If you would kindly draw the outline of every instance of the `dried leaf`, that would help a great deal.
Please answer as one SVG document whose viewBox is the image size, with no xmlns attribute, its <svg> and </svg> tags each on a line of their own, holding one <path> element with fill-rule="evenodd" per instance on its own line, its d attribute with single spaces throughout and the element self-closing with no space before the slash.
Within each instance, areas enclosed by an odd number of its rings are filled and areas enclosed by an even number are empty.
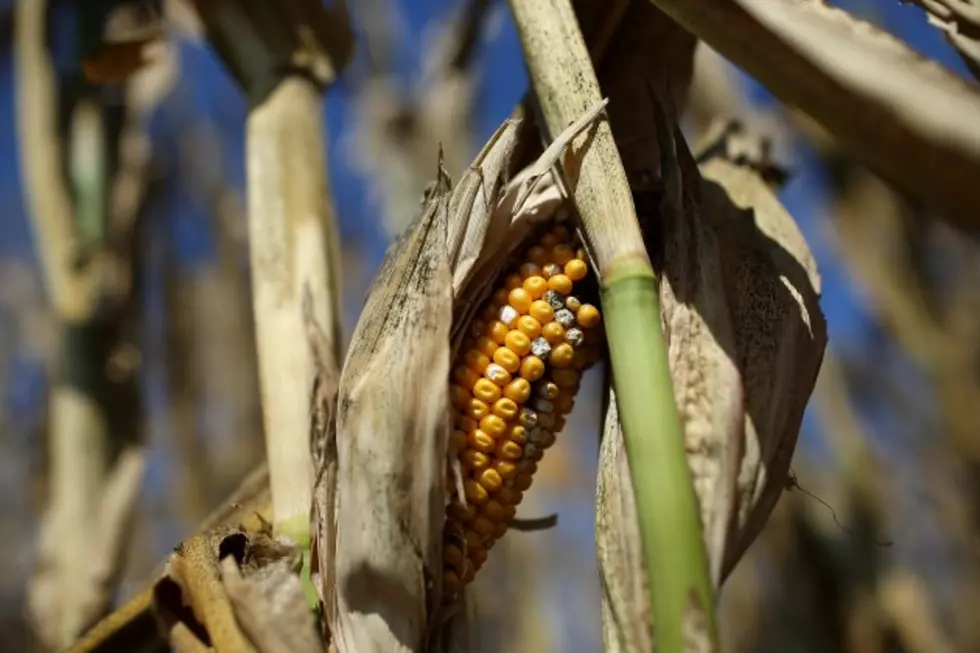
<svg viewBox="0 0 980 653">
<path fill-rule="evenodd" d="M 907 44 L 842 10 L 815 0 L 683 0 L 652 0 L 660 8 L 724 56 L 761 81 L 783 102 L 798 107 L 826 128 L 853 155 L 907 193 L 943 209 L 962 229 L 975 230 L 980 224 L 976 208 L 980 203 L 980 121 L 974 117 L 980 113 L 980 95 L 973 86 L 913 51 Z"/>
<path fill-rule="evenodd" d="M 663 157 L 663 178 L 664 190 L 660 213 L 663 224 L 663 267 L 660 287 L 661 313 L 672 380 L 695 490 L 701 506 L 702 523 L 713 583 L 719 586 L 730 520 L 735 507 L 735 486 L 744 435 L 744 398 L 742 380 L 736 367 L 735 342 L 719 256 L 719 244 L 708 220 L 700 205 L 700 176 L 673 116 L 658 108 L 658 139 Z"/>
<path fill-rule="evenodd" d="M 444 389 L 450 365 L 449 339 L 452 314 L 451 272 L 446 247 L 449 181 L 442 174 L 418 221 L 389 250 L 354 333 L 341 378 L 337 422 L 338 474 L 335 576 L 336 612 L 330 616 L 331 628 L 339 653 L 421 651 L 427 622 L 426 606 L 440 598 L 430 579 L 439 577 L 444 502 L 443 483 L 449 427 L 448 400 Z"/>
<path fill-rule="evenodd" d="M 928 12 L 928 22 L 943 32 L 948 40 L 957 50 L 963 60 L 975 77 L 980 78 L 980 3 L 976 0 L 911 0 Z"/>
<path fill-rule="evenodd" d="M 813 389 L 826 345 L 826 325 L 819 306 L 820 280 L 814 260 L 799 229 L 755 168 L 736 164 L 719 156 L 702 163 L 704 211 L 712 220 L 722 245 L 721 261 L 735 334 L 738 364 L 745 387 L 745 448 L 739 468 L 737 521 L 728 544 L 723 575 L 727 575 L 761 529 L 784 488 L 803 413 Z"/>
<path fill-rule="evenodd" d="M 784 486 L 804 409 L 812 390 L 827 338 L 818 302 L 820 279 L 804 239 L 759 172 L 758 164 L 738 165 L 724 158 L 728 146 L 706 148 L 715 154 L 701 166 L 706 178 L 702 180 L 670 114 L 662 117 L 658 139 L 663 156 L 663 253 L 661 295 L 671 372 L 688 447 L 688 457 L 701 506 L 706 541 L 714 582 L 719 586 L 765 522 Z M 600 456 L 596 535 L 603 589 L 603 628 L 607 651 L 652 652 L 645 574 L 636 574 L 643 556 L 635 521 L 635 503 L 614 397 L 610 401 Z M 704 643 L 692 621 L 691 651 Z"/>
</svg>

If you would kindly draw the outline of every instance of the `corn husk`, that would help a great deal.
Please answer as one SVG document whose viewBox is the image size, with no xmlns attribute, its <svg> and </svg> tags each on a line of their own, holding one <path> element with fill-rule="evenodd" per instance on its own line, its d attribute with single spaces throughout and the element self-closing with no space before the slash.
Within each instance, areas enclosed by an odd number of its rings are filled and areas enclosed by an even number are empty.
<svg viewBox="0 0 980 653">
<path fill-rule="evenodd" d="M 818 304 L 820 283 L 813 259 L 796 226 L 756 168 L 727 161 L 724 147 L 704 148 L 714 153 L 698 170 L 669 111 L 662 112 L 658 138 L 663 164 L 663 190 L 659 225 L 648 225 L 651 243 L 663 243 L 653 257 L 662 256 L 661 304 L 675 393 L 700 506 L 713 583 L 718 587 L 764 524 L 785 484 L 804 408 L 811 393 L 826 343 L 826 329 Z M 610 397 L 600 454 L 596 536 L 603 587 L 603 630 L 607 651 L 653 652 L 651 613 L 645 575 L 635 573 L 643 554 L 635 519 L 635 497 L 627 476 L 628 464 L 613 393 Z"/>
</svg>

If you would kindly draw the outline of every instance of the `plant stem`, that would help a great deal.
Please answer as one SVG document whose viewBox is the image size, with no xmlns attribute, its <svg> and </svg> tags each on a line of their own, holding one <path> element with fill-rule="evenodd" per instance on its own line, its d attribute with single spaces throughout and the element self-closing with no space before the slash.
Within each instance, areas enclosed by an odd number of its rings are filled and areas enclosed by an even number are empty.
<svg viewBox="0 0 980 653">
<path fill-rule="evenodd" d="M 656 278 L 644 246 L 629 186 L 608 122 L 602 120 L 592 132 L 579 138 L 572 148 L 586 148 L 577 169 L 563 169 L 601 278 L 605 327 L 609 342 L 613 377 L 634 490 L 650 588 L 658 652 L 681 653 L 685 650 L 685 623 L 693 598 L 706 617 L 711 641 L 715 640 L 713 589 L 701 529 L 700 518 L 685 451 L 660 323 Z M 510 0 L 537 100 L 549 131 L 555 135 L 601 99 L 596 76 L 569 0 Z"/>
<path fill-rule="evenodd" d="M 288 536 L 303 548 L 309 545 L 309 520 L 313 483 L 309 436 L 309 404 L 315 367 L 307 343 L 301 303 L 305 286 L 311 291 L 315 316 L 326 328 L 335 355 L 339 344 L 338 271 L 336 261 L 337 234 L 327 181 L 322 118 L 322 91 L 305 78 L 293 77 L 283 80 L 264 102 L 251 111 L 246 127 L 249 232 L 255 319 L 264 427 L 276 534 Z"/>
<path fill-rule="evenodd" d="M 703 542 L 699 513 L 685 452 L 684 436 L 678 419 L 666 351 L 660 331 L 650 326 L 660 324 L 657 281 L 648 263 L 635 260 L 614 265 L 603 274 L 602 302 L 620 419 L 627 451 L 647 569 L 651 582 L 657 650 L 667 652 L 684 651 L 682 627 L 692 590 L 705 612 L 714 639 L 714 604 L 707 557 Z"/>
</svg>

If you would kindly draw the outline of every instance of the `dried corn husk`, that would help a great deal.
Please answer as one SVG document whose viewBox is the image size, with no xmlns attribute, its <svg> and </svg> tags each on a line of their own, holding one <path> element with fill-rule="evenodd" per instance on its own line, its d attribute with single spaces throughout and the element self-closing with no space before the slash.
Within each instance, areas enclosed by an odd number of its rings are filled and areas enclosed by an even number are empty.
<svg viewBox="0 0 980 653">
<path fill-rule="evenodd" d="M 672 376 L 688 448 L 688 457 L 698 494 L 713 580 L 719 586 L 766 520 L 785 483 L 804 408 L 812 390 L 826 342 L 825 327 L 818 303 L 820 282 L 805 241 L 756 168 L 723 159 L 724 147 L 707 148 L 717 154 L 701 164 L 700 175 L 672 117 L 665 111 L 658 137 L 663 164 L 663 191 L 660 213 L 662 233 L 650 242 L 662 242 L 661 302 Z M 652 652 L 650 613 L 643 575 L 635 573 L 643 552 L 636 527 L 634 497 L 613 394 L 610 401 L 601 449 L 597 509 L 597 546 L 603 583 L 603 628 L 607 651 Z"/>
</svg>

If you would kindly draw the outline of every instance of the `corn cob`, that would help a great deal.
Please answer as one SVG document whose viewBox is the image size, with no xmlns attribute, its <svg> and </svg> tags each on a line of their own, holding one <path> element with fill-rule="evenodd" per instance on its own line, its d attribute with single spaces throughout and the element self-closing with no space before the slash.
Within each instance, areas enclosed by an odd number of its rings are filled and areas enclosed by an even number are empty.
<svg viewBox="0 0 980 653">
<path fill-rule="evenodd" d="M 582 373 L 600 357 L 601 336 L 599 310 L 571 293 L 589 273 L 584 250 L 574 248 L 567 228 L 559 225 L 547 232 L 524 252 L 524 262 L 511 272 L 475 318 L 451 373 L 450 392 L 454 423 L 447 480 L 450 499 L 444 531 L 443 595 L 448 602 L 469 582 L 486 560 L 488 550 L 506 531 L 546 449 L 552 446 L 572 408 Z"/>
</svg>

